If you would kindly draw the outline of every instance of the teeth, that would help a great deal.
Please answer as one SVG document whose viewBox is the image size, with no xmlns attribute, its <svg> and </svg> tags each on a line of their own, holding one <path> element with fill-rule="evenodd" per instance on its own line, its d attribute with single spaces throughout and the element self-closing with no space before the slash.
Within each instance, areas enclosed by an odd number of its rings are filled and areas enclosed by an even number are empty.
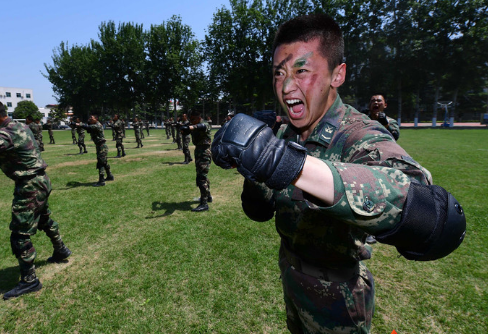
<svg viewBox="0 0 488 334">
<path fill-rule="evenodd" d="M 286 103 L 290 105 L 293 104 L 297 104 L 301 102 L 299 99 L 294 99 L 290 100 L 287 100 Z"/>
</svg>

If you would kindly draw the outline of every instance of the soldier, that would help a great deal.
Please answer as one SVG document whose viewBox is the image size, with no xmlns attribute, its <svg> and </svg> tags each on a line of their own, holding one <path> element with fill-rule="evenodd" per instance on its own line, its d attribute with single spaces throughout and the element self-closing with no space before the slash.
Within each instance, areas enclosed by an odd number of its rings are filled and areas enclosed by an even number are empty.
<svg viewBox="0 0 488 334">
<path fill-rule="evenodd" d="M 142 148 L 143 146 L 140 134 L 140 124 L 138 118 L 139 117 L 135 117 L 132 124 L 133 124 L 133 127 L 136 140 L 137 144 L 137 148 L 141 147 Z"/>
<path fill-rule="evenodd" d="M 189 164 L 189 163 L 194 160 L 191 158 L 191 154 L 189 148 L 189 144 L 191 139 L 191 135 L 188 131 L 186 132 L 181 131 L 182 139 L 182 143 L 183 151 L 185 158 L 185 162 L 184 160 L 183 164 Z M 182 119 L 181 126 L 186 128 L 190 123 L 187 118 L 187 114 L 183 114 Z"/>
<path fill-rule="evenodd" d="M 84 142 L 85 136 L 85 130 L 81 121 L 80 118 L 76 118 L 76 123 L 80 124 L 80 126 L 78 126 L 77 125 L 76 130 L 78 134 L 78 141 L 77 141 L 79 149 L 79 153 L 80 155 L 86 153 L 88 153 Z"/>
<path fill-rule="evenodd" d="M 145 138 L 144 131 L 143 132 L 144 128 L 144 121 L 141 119 L 139 119 L 139 126 L 140 138 L 143 139 Z"/>
<path fill-rule="evenodd" d="M 171 124 L 169 119 L 166 119 L 164 122 L 165 131 L 166 133 L 167 139 L 170 139 L 171 131 Z"/>
<path fill-rule="evenodd" d="M 385 97 L 381 94 L 376 94 L 371 97 L 369 105 L 369 117 L 374 120 L 376 120 L 384 126 L 391 134 L 395 140 L 399 140 L 400 132 L 399 126 L 397 121 L 387 116 L 384 111 L 387 107 L 387 102 Z"/>
<path fill-rule="evenodd" d="M 384 127 L 342 102 L 337 90 L 345 80 L 346 66 L 343 62 L 344 44 L 339 26 L 326 14 L 314 14 L 295 18 L 282 24 L 276 34 L 272 51 L 273 59 L 274 90 L 278 101 L 289 118 L 290 124 L 283 125 L 276 136 L 266 124 L 247 115 L 239 114 L 216 133 L 212 146 L 212 156 L 215 163 L 223 168 L 236 168 L 245 178 L 241 199 L 244 212 L 253 220 L 266 221 L 274 217 L 277 231 L 281 238 L 279 264 L 286 308 L 288 330 L 293 333 L 369 333 L 374 307 L 374 280 L 363 262 L 369 256 L 364 243 L 367 234 L 375 235 L 378 241 L 396 246 L 399 253 L 408 259 L 426 261 L 444 257 L 458 247 L 464 238 L 466 223 L 462 209 L 452 195 L 439 186 L 433 186 L 430 173 L 404 151 Z"/>
<path fill-rule="evenodd" d="M 42 125 L 41 127 L 37 118 L 35 120 L 33 116 L 30 115 L 26 117 L 26 123 L 32 132 L 33 134 L 40 151 L 44 151 L 44 149 L 42 141 Z"/>
<path fill-rule="evenodd" d="M 113 123 L 112 127 L 115 133 L 116 146 L 117 150 L 117 154 L 116 158 L 120 158 L 126 156 L 123 143 L 123 129 L 122 131 L 123 126 L 122 122 L 119 118 L 119 115 L 115 114 L 113 118 Z"/>
<path fill-rule="evenodd" d="M 197 111 L 192 111 L 190 118 L 191 125 L 185 125 L 181 127 L 182 133 L 186 134 L 191 133 L 193 145 L 195 145 L 195 151 L 194 151 L 196 171 L 196 184 L 200 191 L 200 204 L 195 208 L 191 210 L 195 212 L 206 211 L 209 209 L 207 202 L 208 203 L 212 202 L 212 197 L 210 191 L 210 183 L 208 179 L 208 174 L 211 162 L 211 153 L 210 149 L 211 141 L 211 130 L 210 126 L 206 121 L 202 119 L 201 114 Z"/>
<path fill-rule="evenodd" d="M 36 251 L 30 238 L 39 230 L 44 231 L 50 239 L 54 249 L 52 256 L 48 258 L 48 262 L 62 262 L 71 255 L 71 251 L 65 246 L 59 233 L 58 223 L 52 220 L 48 200 L 52 189 L 50 180 L 45 171 L 47 165 L 41 157 L 40 151 L 31 131 L 22 123 L 10 119 L 7 115 L 4 105 L 0 102 L 0 167 L 7 177 L 15 181 L 14 196 L 12 204 L 12 219 L 9 227 L 11 231 L 10 239 L 12 251 L 18 260 L 20 268 L 21 277 L 20 281 L 16 287 L 4 294 L 3 299 L 7 300 L 28 293 L 40 290 L 43 286 L 36 275 L 34 261 L 36 257 Z"/>
<path fill-rule="evenodd" d="M 47 120 L 46 128 L 47 128 L 50 139 L 49 145 L 50 144 L 55 144 L 55 139 L 54 139 L 52 127 L 53 127 L 51 120 L 49 120 L 51 119 Z"/>
<path fill-rule="evenodd" d="M 113 181 L 114 177 L 110 170 L 110 166 L 107 161 L 108 149 L 104 135 L 104 131 L 103 127 L 99 121 L 97 115 L 91 115 L 88 121 L 88 124 L 76 123 L 76 126 L 84 128 L 90 134 L 91 138 L 96 145 L 97 163 L 96 167 L 99 171 L 99 181 L 93 185 L 97 187 L 101 186 L 105 186 L 105 181 Z M 108 177 L 104 178 L 105 171 L 107 176 Z"/>
<path fill-rule="evenodd" d="M 175 133 L 176 131 L 175 122 L 173 118 L 170 118 L 171 132 L 172 137 L 173 141 L 173 143 L 176 143 L 176 138 Z"/>
<path fill-rule="evenodd" d="M 126 125 L 125 119 L 121 119 L 122 126 L 123 138 L 127 138 L 126 137 L 125 129 Z"/>
<path fill-rule="evenodd" d="M 181 130 L 180 132 L 181 124 L 182 126 L 179 116 L 176 121 L 176 122 L 173 123 L 173 126 L 175 130 L 176 136 L 177 150 L 182 150 L 183 146 L 182 145 Z"/>
<path fill-rule="evenodd" d="M 71 117 L 68 125 L 70 126 L 71 130 L 73 144 L 78 144 L 77 140 L 76 139 L 76 123 L 74 119 L 74 117 Z"/>
<path fill-rule="evenodd" d="M 149 131 L 149 125 L 150 125 L 148 120 L 145 120 L 144 123 L 145 128 L 148 136 L 150 136 Z"/>
</svg>

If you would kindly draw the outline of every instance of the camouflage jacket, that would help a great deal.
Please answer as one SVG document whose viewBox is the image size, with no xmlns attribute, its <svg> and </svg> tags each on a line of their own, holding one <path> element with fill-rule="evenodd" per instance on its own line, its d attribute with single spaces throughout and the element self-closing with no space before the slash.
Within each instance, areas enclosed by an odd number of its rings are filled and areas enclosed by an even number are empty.
<svg viewBox="0 0 488 334">
<path fill-rule="evenodd" d="M 34 122 L 31 122 L 28 126 L 31 130 L 36 140 L 40 140 L 42 137 L 42 129 L 41 125 Z"/>
<path fill-rule="evenodd" d="M 211 145 L 212 141 L 211 134 L 211 128 L 209 124 L 205 121 L 202 119 L 199 124 L 204 124 L 206 128 L 199 129 L 195 129 L 191 131 L 192 141 L 193 145 L 197 146 L 200 145 Z"/>
<path fill-rule="evenodd" d="M 92 140 L 95 144 L 95 145 L 99 146 L 105 143 L 106 141 L 105 137 L 104 136 L 104 131 L 103 127 L 100 122 L 98 122 L 94 124 L 83 124 L 82 127 L 86 129 L 90 134 Z"/>
<path fill-rule="evenodd" d="M 21 178 L 38 174 L 46 169 L 47 165 L 41 157 L 41 153 L 32 133 L 25 124 L 7 118 L 0 126 L 0 167 L 7 177 L 15 181 Z"/>
<path fill-rule="evenodd" d="M 112 129 L 114 130 L 115 134 L 115 138 L 117 139 L 121 139 L 123 136 L 123 123 L 119 118 L 117 121 L 112 124 Z"/>
<path fill-rule="evenodd" d="M 81 125 L 76 127 L 76 130 L 79 136 L 84 136 L 85 134 L 85 130 L 84 125 L 86 124 L 82 123 L 78 123 Z"/>
<path fill-rule="evenodd" d="M 335 198 L 333 206 L 327 206 L 316 198 L 291 185 L 281 191 L 274 191 L 260 183 L 246 188 L 252 190 L 251 198 L 274 205 L 276 228 L 284 243 L 303 260 L 314 265 L 335 268 L 352 266 L 359 260 L 363 259 L 365 234 L 379 234 L 391 229 L 401 218 L 402 209 L 412 180 L 426 185 L 432 182 L 430 173 L 410 157 L 395 141 L 382 125 L 344 104 L 339 96 L 305 142 L 300 142 L 298 134 L 292 126 L 286 124 L 280 128 L 277 137 L 298 143 L 307 148 L 308 154 L 324 161 L 330 168 L 334 177 Z"/>
</svg>

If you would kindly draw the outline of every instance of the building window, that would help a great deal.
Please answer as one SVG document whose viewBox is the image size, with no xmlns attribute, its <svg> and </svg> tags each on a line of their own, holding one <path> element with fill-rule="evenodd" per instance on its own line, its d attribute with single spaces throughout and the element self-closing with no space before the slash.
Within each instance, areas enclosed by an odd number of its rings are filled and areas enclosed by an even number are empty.
<svg viewBox="0 0 488 334">
<path fill-rule="evenodd" d="M 26 98 L 31 98 L 31 94 L 27 93 L 26 96 Z"/>
<path fill-rule="evenodd" d="M 21 93 L 16 93 L 16 97 L 19 98 L 21 98 Z"/>
<path fill-rule="evenodd" d="M 10 92 L 6 92 L 6 97 L 11 97 L 11 93 Z"/>
<path fill-rule="evenodd" d="M 7 102 L 7 107 L 12 107 L 12 102 Z"/>
</svg>

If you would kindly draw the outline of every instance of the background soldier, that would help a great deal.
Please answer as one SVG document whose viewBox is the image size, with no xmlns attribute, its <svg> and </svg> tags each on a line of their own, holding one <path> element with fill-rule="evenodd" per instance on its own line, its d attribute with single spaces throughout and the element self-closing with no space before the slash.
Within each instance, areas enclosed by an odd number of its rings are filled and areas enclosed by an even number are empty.
<svg viewBox="0 0 488 334">
<path fill-rule="evenodd" d="M 150 125 L 148 120 L 145 120 L 144 123 L 145 128 L 148 136 L 150 136 L 149 131 L 149 125 Z"/>
<path fill-rule="evenodd" d="M 40 118 L 38 117 L 36 117 L 34 121 L 37 126 L 37 139 L 39 147 L 41 151 L 44 151 L 43 136 L 42 132 L 43 130 L 42 125 L 40 122 Z"/>
<path fill-rule="evenodd" d="M 115 114 L 113 120 L 112 127 L 115 133 L 116 146 L 117 150 L 117 156 L 115 157 L 120 158 L 126 156 L 123 143 L 123 129 L 122 131 L 123 126 L 122 122 L 119 118 L 119 115 Z"/>
<path fill-rule="evenodd" d="M 123 138 L 127 137 L 126 136 L 125 130 L 126 124 L 125 119 L 121 119 L 122 127 Z"/>
<path fill-rule="evenodd" d="M 186 131 L 186 132 L 181 131 L 183 152 L 185 157 L 185 162 L 184 160 L 183 164 L 187 164 L 193 161 L 189 148 L 189 144 L 191 140 L 191 136 L 190 132 Z M 188 119 L 186 114 L 183 114 L 182 119 L 182 124 L 181 128 L 185 127 L 186 128 L 190 123 Z"/>
<path fill-rule="evenodd" d="M 171 121 L 170 125 L 172 138 L 173 139 L 173 143 L 176 143 L 176 138 L 175 133 L 176 129 L 174 123 L 175 125 L 175 122 L 173 118 L 170 118 L 170 123 Z"/>
<path fill-rule="evenodd" d="M 140 134 L 141 133 L 140 129 L 140 125 L 139 121 L 137 117 L 135 117 L 133 121 L 133 127 L 136 140 L 137 146 L 137 148 L 141 147 L 142 148 L 143 146 Z"/>
<path fill-rule="evenodd" d="M 44 149 L 42 141 L 42 126 L 41 128 L 39 123 L 34 120 L 33 116 L 30 115 L 26 117 L 26 123 L 33 134 L 35 140 L 40 150 L 40 151 L 44 151 Z"/>
<path fill-rule="evenodd" d="M 381 94 L 376 94 L 371 97 L 369 105 L 369 117 L 374 120 L 376 120 L 386 128 L 392 135 L 395 140 L 398 140 L 400 135 L 400 129 L 397 121 L 387 116 L 384 111 L 387 107 L 387 102 L 385 97 Z"/>
<path fill-rule="evenodd" d="M 47 120 L 46 128 L 47 128 L 50 139 L 49 145 L 50 144 L 55 144 L 55 140 L 53 134 L 52 128 L 53 128 L 52 122 L 49 118 L 49 120 Z"/>
<path fill-rule="evenodd" d="M 173 124 L 173 126 L 175 130 L 176 136 L 177 150 L 181 150 L 182 148 L 181 130 L 180 132 L 181 125 L 180 118 L 178 117 L 176 121 Z"/>
<path fill-rule="evenodd" d="M 88 121 L 88 124 L 82 124 L 78 123 L 75 125 L 82 127 L 90 133 L 91 138 L 96 145 L 97 163 L 96 167 L 99 171 L 99 181 L 93 185 L 97 187 L 101 186 L 105 186 L 105 181 L 113 181 L 114 177 L 110 170 L 110 166 L 107 161 L 108 149 L 104 135 L 104 131 L 103 127 L 99 121 L 97 115 L 91 115 Z M 104 178 L 105 171 L 107 176 L 108 177 Z"/>
<path fill-rule="evenodd" d="M 78 134 L 78 141 L 77 141 L 79 149 L 79 154 L 81 154 L 88 153 L 84 142 L 85 136 L 85 129 L 83 128 L 83 124 L 80 119 L 81 118 L 76 118 L 76 123 L 80 124 L 80 126 L 78 126 L 77 125 L 76 130 Z"/>
<path fill-rule="evenodd" d="M 140 138 L 143 139 L 145 138 L 144 131 L 143 132 L 144 128 L 144 121 L 141 119 L 139 119 L 139 124 Z"/>
<path fill-rule="evenodd" d="M 208 178 L 208 174 L 211 162 L 211 155 L 210 146 L 212 141 L 211 138 L 211 129 L 209 124 L 202 119 L 200 112 L 196 111 L 192 111 L 190 118 L 191 125 L 185 125 L 180 128 L 183 133 L 191 133 L 192 141 L 195 146 L 194 156 L 195 154 L 196 178 L 196 184 L 200 191 L 200 204 L 191 211 L 197 212 L 209 210 L 208 203 L 213 201 L 210 192 L 210 183 Z"/>
<path fill-rule="evenodd" d="M 73 144 L 77 144 L 78 143 L 76 139 L 76 123 L 74 119 L 74 117 L 71 117 L 68 125 L 70 126 L 71 130 Z"/>
<path fill-rule="evenodd" d="M 8 117 L 3 104 L 0 102 L 0 167 L 7 177 L 15 181 L 14 196 L 12 204 L 12 219 L 10 223 L 11 236 L 10 240 L 13 253 L 18 259 L 21 275 L 21 279 L 16 287 L 4 294 L 3 299 L 8 299 L 39 290 L 43 287 L 36 275 L 34 261 L 36 257 L 36 251 L 30 238 L 39 230 L 44 231 L 50 239 L 54 249 L 52 257 L 48 258 L 48 262 L 60 262 L 71 256 L 71 251 L 65 246 L 59 233 L 58 224 L 51 219 L 48 199 L 52 189 L 50 180 L 45 171 L 47 165 L 41 157 L 39 149 L 32 134 L 24 124 L 14 121 Z"/>
<path fill-rule="evenodd" d="M 169 119 L 166 119 L 164 122 L 165 131 L 166 133 L 167 139 L 170 139 L 171 133 L 171 124 Z"/>
</svg>

